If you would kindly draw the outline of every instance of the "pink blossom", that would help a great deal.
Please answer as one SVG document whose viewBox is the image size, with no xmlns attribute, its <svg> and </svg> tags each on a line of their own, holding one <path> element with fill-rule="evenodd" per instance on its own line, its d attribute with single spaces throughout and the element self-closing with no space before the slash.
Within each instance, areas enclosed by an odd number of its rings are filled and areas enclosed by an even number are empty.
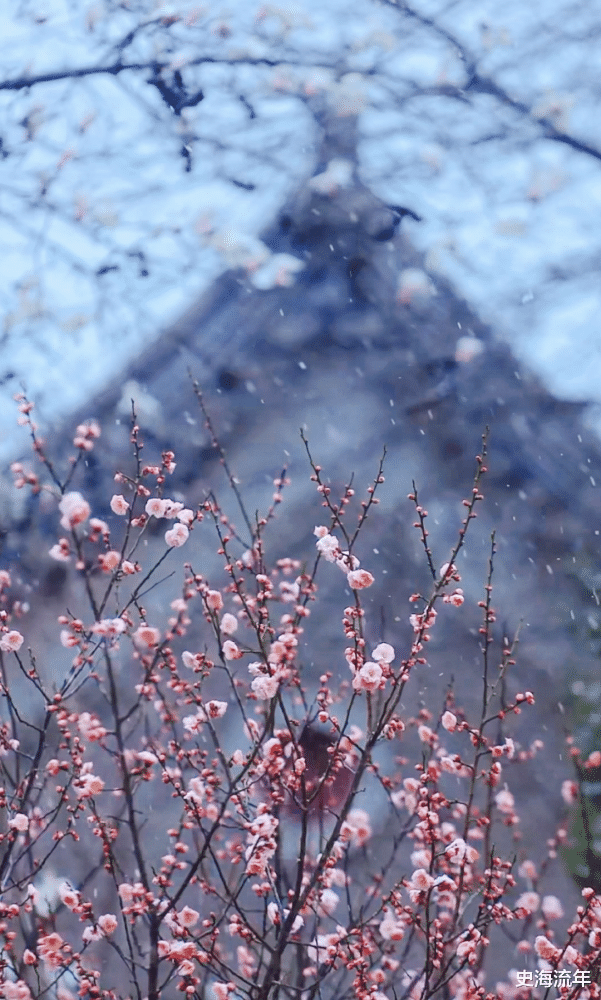
<svg viewBox="0 0 601 1000">
<path fill-rule="evenodd" d="M 548 895 L 543 898 L 541 906 L 543 914 L 547 920 L 556 919 L 560 919 L 564 914 L 563 908 L 559 899 L 556 896 Z"/>
<path fill-rule="evenodd" d="M 121 899 L 124 904 L 127 905 L 131 904 L 133 902 L 135 893 L 135 887 L 127 883 L 121 883 L 118 887 L 118 892 Z"/>
<path fill-rule="evenodd" d="M 340 835 L 343 840 L 349 840 L 356 846 L 362 846 L 372 837 L 372 830 L 368 813 L 364 810 L 360 809 L 351 809 L 346 820 L 342 825 Z"/>
<path fill-rule="evenodd" d="M 240 659 L 243 655 L 243 652 L 239 648 L 236 643 L 231 640 L 226 640 L 223 644 L 223 652 L 226 660 Z"/>
<path fill-rule="evenodd" d="M 318 905 L 318 914 L 322 916 L 331 916 L 338 905 L 340 898 L 331 888 L 325 888 L 320 895 Z"/>
<path fill-rule="evenodd" d="M 152 648 L 159 644 L 161 634 L 158 629 L 145 624 L 138 627 L 138 629 L 134 632 L 133 637 L 137 645 Z"/>
<path fill-rule="evenodd" d="M 185 927 L 192 927 L 198 920 L 200 915 L 199 912 L 186 905 L 177 916 L 180 924 Z"/>
<path fill-rule="evenodd" d="M 71 492 L 64 495 L 59 504 L 59 509 L 62 515 L 60 523 L 63 528 L 68 529 L 73 527 L 87 520 L 91 512 L 90 506 L 79 492 Z"/>
<path fill-rule="evenodd" d="M 122 633 L 126 630 L 126 624 L 122 618 L 114 618 L 110 619 L 103 619 L 93 624 L 90 632 L 100 635 L 109 637 L 116 636 Z"/>
<path fill-rule="evenodd" d="M 388 908 L 384 917 L 379 926 L 380 933 L 385 940 L 399 941 L 403 938 L 405 931 L 405 924 L 395 915 Z"/>
<path fill-rule="evenodd" d="M 425 869 L 419 868 L 413 872 L 410 883 L 411 888 L 421 891 L 425 891 L 431 888 L 435 880 Z"/>
<path fill-rule="evenodd" d="M 378 663 L 367 661 L 356 674 L 352 682 L 354 690 L 358 691 L 363 690 L 371 692 L 378 690 L 383 679 L 382 669 Z"/>
<path fill-rule="evenodd" d="M 93 517 L 89 520 L 89 525 L 93 532 L 108 534 L 109 530 L 108 525 L 103 520 Z"/>
<path fill-rule="evenodd" d="M 446 730 L 450 732 L 454 732 L 456 728 L 457 724 L 457 717 L 453 713 L 449 711 L 445 711 L 441 719 L 442 725 Z"/>
<path fill-rule="evenodd" d="M 357 590 L 366 588 L 374 584 L 374 577 L 367 571 L 363 569 L 351 570 L 347 575 L 347 581 L 352 590 Z"/>
<path fill-rule="evenodd" d="M 194 511 L 188 508 L 184 508 L 177 513 L 177 519 L 187 526 L 188 526 L 192 523 L 195 517 Z"/>
<path fill-rule="evenodd" d="M 24 642 L 24 638 L 18 630 L 11 630 L 1 635 L 0 641 L 0 649 L 5 652 L 15 652 L 19 650 Z"/>
<path fill-rule="evenodd" d="M 4 570 L 0 570 L 0 589 L 5 587 L 9 587 L 11 584 L 11 577 L 8 571 Z"/>
<path fill-rule="evenodd" d="M 563 781 L 561 788 L 561 794 L 564 801 L 567 805 L 570 805 L 577 801 L 578 795 L 578 787 L 576 782 L 568 779 Z"/>
<path fill-rule="evenodd" d="M 38 938 L 37 949 L 40 958 L 53 968 L 58 968 L 62 963 L 61 949 L 64 943 L 62 938 L 58 933 L 54 932 Z"/>
<path fill-rule="evenodd" d="M 379 662 L 383 662 L 388 664 L 392 662 L 395 656 L 395 650 L 389 643 L 380 643 L 372 653 L 372 660 Z"/>
<path fill-rule="evenodd" d="M 112 572 L 118 568 L 121 561 L 121 554 L 115 550 L 110 550 L 106 552 L 99 554 L 98 559 L 99 562 L 103 571 L 104 572 L 108 573 Z"/>
<path fill-rule="evenodd" d="M 102 725 L 98 717 L 88 712 L 82 712 L 79 717 L 78 724 L 78 728 L 83 737 L 91 742 L 96 742 L 101 740 L 107 735 L 107 731 Z"/>
<path fill-rule="evenodd" d="M 475 848 L 467 844 L 463 838 L 457 838 L 445 848 L 445 853 L 450 860 L 457 863 L 465 863 L 463 862 L 473 863 L 478 859 L 479 853 Z"/>
<path fill-rule="evenodd" d="M 24 813 L 17 813 L 8 821 L 8 826 L 12 829 L 14 829 L 21 833 L 27 831 L 29 827 L 29 819 Z"/>
<path fill-rule="evenodd" d="M 225 613 L 222 617 L 220 624 L 221 631 L 227 635 L 231 635 L 236 632 L 238 625 L 238 621 L 235 616 L 229 613 Z"/>
<path fill-rule="evenodd" d="M 205 706 L 206 712 L 209 718 L 220 718 L 225 715 L 228 707 L 227 702 L 215 700 L 209 700 Z"/>
<path fill-rule="evenodd" d="M 180 547 L 184 545 L 189 536 L 189 529 L 181 522 L 176 524 L 165 533 L 165 543 L 171 547 Z"/>
<path fill-rule="evenodd" d="M 254 678 L 251 685 L 253 691 L 261 700 L 270 700 L 277 694 L 279 683 L 275 677 L 261 674 Z"/>
<path fill-rule="evenodd" d="M 189 790 L 184 796 L 186 800 L 190 800 L 199 805 L 202 803 L 206 795 L 206 787 L 202 779 L 196 776 L 189 780 Z"/>
<path fill-rule="evenodd" d="M 328 528 L 324 526 L 316 526 L 314 529 L 314 534 L 319 540 L 329 534 Z"/>
<path fill-rule="evenodd" d="M 59 895 L 63 903 L 72 911 L 79 905 L 79 893 L 70 886 L 67 882 L 63 882 L 59 887 Z"/>
<path fill-rule="evenodd" d="M 335 562 L 340 554 L 340 546 L 338 540 L 332 535 L 326 534 L 318 537 L 316 544 L 318 550 L 328 562 Z"/>
<path fill-rule="evenodd" d="M 105 786 L 105 782 L 99 777 L 92 774 L 85 774 L 80 780 L 76 789 L 76 794 L 78 798 L 87 798 L 95 796 L 101 793 Z"/>
<path fill-rule="evenodd" d="M 553 960 L 561 952 L 543 935 L 538 935 L 535 940 L 534 945 L 537 955 L 547 961 Z"/>
<path fill-rule="evenodd" d="M 463 590 L 458 587 L 454 592 L 449 595 L 445 595 L 442 602 L 450 604 L 456 607 L 460 607 L 465 601 Z"/>
<path fill-rule="evenodd" d="M 495 796 L 495 800 L 497 807 L 502 813 L 511 814 L 514 810 L 514 797 L 505 786 L 505 789 L 499 792 Z"/>
<path fill-rule="evenodd" d="M 97 923 L 105 936 L 109 936 L 114 933 L 118 925 L 117 917 L 111 913 L 100 915 Z"/>
<path fill-rule="evenodd" d="M 64 538 L 61 538 L 58 543 L 52 546 L 48 553 L 51 557 L 57 561 L 66 562 L 70 561 L 70 548 L 68 540 Z"/>
<path fill-rule="evenodd" d="M 82 934 L 82 940 L 87 944 L 97 941 L 101 940 L 103 935 L 99 927 L 86 927 Z"/>
<path fill-rule="evenodd" d="M 146 502 L 145 509 L 146 513 L 150 516 L 153 516 L 157 518 L 161 518 L 165 516 L 165 511 L 167 508 L 167 501 L 159 498 L 151 498 Z"/>
<path fill-rule="evenodd" d="M 211 985 L 216 996 L 217 1000 L 228 1000 L 229 994 L 233 992 L 235 988 L 234 983 L 215 982 Z"/>
<path fill-rule="evenodd" d="M 202 667 L 204 660 L 203 654 L 198 653 L 194 654 L 188 651 L 184 651 L 182 654 L 182 661 L 185 667 L 189 669 L 194 669 L 197 667 Z"/>
<path fill-rule="evenodd" d="M 223 608 L 223 600 L 219 591 L 213 590 L 209 590 L 206 595 L 206 601 L 207 605 L 211 610 L 218 611 Z"/>
<path fill-rule="evenodd" d="M 110 502 L 111 511 L 118 515 L 125 515 L 129 509 L 129 504 L 122 495 L 113 495 Z"/>
<path fill-rule="evenodd" d="M 537 911 L 540 905 L 540 896 L 535 892 L 529 891 L 520 895 L 516 903 L 516 909 L 522 909 L 531 914 Z"/>
<path fill-rule="evenodd" d="M 197 734 L 201 732 L 202 726 L 206 721 L 206 717 L 204 712 L 200 711 L 195 715 L 185 716 L 182 721 L 183 728 L 188 732 L 192 734 Z"/>
<path fill-rule="evenodd" d="M 531 860 L 527 859 L 520 864 L 518 868 L 518 873 L 522 879 L 534 880 L 537 876 L 537 870 L 535 864 Z"/>
</svg>

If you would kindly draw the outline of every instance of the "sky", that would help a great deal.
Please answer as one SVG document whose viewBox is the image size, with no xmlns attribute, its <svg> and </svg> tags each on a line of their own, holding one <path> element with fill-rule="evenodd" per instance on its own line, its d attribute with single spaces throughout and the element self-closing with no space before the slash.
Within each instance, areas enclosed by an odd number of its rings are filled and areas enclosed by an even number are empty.
<svg viewBox="0 0 601 1000">
<path fill-rule="evenodd" d="M 340 114 L 358 113 L 358 159 L 360 179 L 384 201 L 409 206 L 422 220 L 404 219 L 403 226 L 433 274 L 444 277 L 560 398 L 591 402 L 587 421 L 601 433 L 601 281 L 600 23 L 594 6 L 553 0 L 545 4 L 426 0 L 404 5 L 372 0 L 302 0 L 291 4 L 230 3 L 72 2 L 65 0 L 21 0 L 0 14 L 4 61 L 0 86 L 0 298 L 3 304 L 0 369 L 0 459 L 11 459 L 15 448 L 13 394 L 24 386 L 46 421 L 66 416 L 109 382 L 230 265 L 258 269 L 257 287 L 268 287 L 276 272 L 260 237 L 285 201 L 315 169 L 316 127 L 309 100 L 319 94 Z M 162 65 L 161 85 L 176 93 L 179 73 L 187 98 L 203 97 L 176 112 L 152 79 L 152 62 Z M 132 68 L 106 73 L 119 60 Z"/>
</svg>

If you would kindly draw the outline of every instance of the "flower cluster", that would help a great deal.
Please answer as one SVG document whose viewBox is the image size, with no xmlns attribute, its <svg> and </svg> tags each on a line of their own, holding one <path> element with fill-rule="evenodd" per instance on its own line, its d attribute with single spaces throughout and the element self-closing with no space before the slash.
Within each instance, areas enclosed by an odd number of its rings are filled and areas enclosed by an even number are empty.
<svg viewBox="0 0 601 1000">
<path fill-rule="evenodd" d="M 345 1000 L 429 1000 L 433 998 L 520 1000 L 544 995 L 525 991 L 512 964 L 518 954 L 532 983 L 568 966 L 583 998 L 601 997 L 595 974 L 601 963 L 601 896 L 587 887 L 574 919 L 565 927 L 563 902 L 543 888 L 543 876 L 568 836 L 562 826 L 535 861 L 535 845 L 519 844 L 519 800 L 512 790 L 511 772 L 541 749 L 539 740 L 525 748 L 508 728 L 535 699 L 529 690 L 509 697 L 503 682 L 514 661 L 515 643 L 494 644 L 491 553 L 483 600 L 472 608 L 461 590 L 457 559 L 480 494 L 486 450 L 478 458 L 474 486 L 453 552 L 438 572 L 424 524 L 427 513 L 412 493 L 432 588 L 405 597 L 419 608 L 406 616 L 408 646 L 363 604 L 364 590 L 378 582 L 359 562 L 362 526 L 373 515 L 383 479 L 381 464 L 362 501 L 348 485 L 336 500 L 306 447 L 327 522 L 315 529 L 318 557 L 311 571 L 305 561 L 269 551 L 267 527 L 282 503 L 288 477 L 281 473 L 265 514 L 244 515 L 245 535 L 211 494 L 196 510 L 162 494 L 177 465 L 173 451 L 142 465 L 139 430 L 133 421 L 134 469 L 115 475 L 121 491 L 107 498 L 107 522 L 95 517 L 85 494 L 74 489 L 77 460 L 62 479 L 38 438 L 27 399 L 19 407 L 49 481 L 14 470 L 22 487 L 53 492 L 56 522 L 51 556 L 68 564 L 74 598 L 57 622 L 56 646 L 37 649 L 12 593 L 12 575 L 0 572 L 0 659 L 4 710 L 0 727 L 0 873 L 0 996 L 25 1000 L 48 994 L 60 1000 L 199 997 L 296 1000 L 300 994 Z M 484 658 L 483 709 L 470 716 L 449 686 L 439 706 L 424 705 L 426 653 L 433 629 L 459 609 L 472 616 L 475 651 Z M 323 572 L 343 611 L 339 650 L 325 649 L 312 607 L 319 598 L 318 574 Z M 177 595 L 157 602 L 154 588 L 182 545 L 203 571 L 185 561 Z M 507 976 L 501 983 L 487 980 L 487 962 L 498 928 L 507 934 Z M 99 428 L 91 422 L 77 428 L 75 442 L 81 457 L 98 439 Z M 571 746 L 580 777 L 601 768 L 601 751 L 594 749 L 583 761 Z M 207 537 L 215 538 L 221 576 L 197 552 Z M 578 799 L 580 783 L 566 779 L 561 791 L 567 806 Z M 242 504 L 237 483 L 220 451 L 232 488 Z M 215 448 L 220 445 L 195 387 Z M 495 685 L 488 680 L 495 654 Z"/>
</svg>

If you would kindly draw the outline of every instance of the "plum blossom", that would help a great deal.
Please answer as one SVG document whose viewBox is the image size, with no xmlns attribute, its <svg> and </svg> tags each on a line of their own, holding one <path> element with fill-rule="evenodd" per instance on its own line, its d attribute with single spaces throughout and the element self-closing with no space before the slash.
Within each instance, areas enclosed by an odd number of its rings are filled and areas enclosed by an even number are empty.
<svg viewBox="0 0 601 1000">
<path fill-rule="evenodd" d="M 24 638 L 20 632 L 16 630 L 11 630 L 1 635 L 0 642 L 0 650 L 7 652 L 17 652 L 21 647 L 24 641 Z"/>
<path fill-rule="evenodd" d="M 318 914 L 322 916 L 331 916 L 340 901 L 339 895 L 329 888 L 325 888 L 320 894 L 318 905 Z"/>
<path fill-rule="evenodd" d="M 72 528 L 88 519 L 91 512 L 90 506 L 79 492 L 69 492 L 63 496 L 59 504 L 59 509 L 62 515 L 60 523 L 64 529 Z"/>
<path fill-rule="evenodd" d="M 189 536 L 189 529 L 181 522 L 176 524 L 165 533 L 165 542 L 171 547 L 180 547 L 185 544 Z"/>
<path fill-rule="evenodd" d="M 185 927 L 192 927 L 198 920 L 200 915 L 199 912 L 188 906 L 186 906 L 178 913 L 178 920 L 181 925 Z"/>
<path fill-rule="evenodd" d="M 29 826 L 29 819 L 24 813 L 17 813 L 9 820 L 8 825 L 10 828 L 22 833 L 28 830 Z"/>
<path fill-rule="evenodd" d="M 235 989 L 235 985 L 233 983 L 215 982 L 211 985 L 216 996 L 217 1000 L 228 1000 L 229 996 Z"/>
<path fill-rule="evenodd" d="M 107 735 L 107 731 L 102 725 L 98 717 L 88 712 L 82 712 L 79 716 L 77 725 L 80 732 L 85 739 L 91 742 L 96 742 L 101 740 Z"/>
<path fill-rule="evenodd" d="M 495 799 L 496 805 L 500 812 L 507 814 L 513 813 L 514 809 L 514 798 L 505 785 L 504 789 L 496 794 Z"/>
<path fill-rule="evenodd" d="M 271 700 L 277 693 L 279 687 L 279 683 L 276 677 L 260 674 L 254 678 L 251 684 L 251 688 L 258 698 L 265 700 Z"/>
<path fill-rule="evenodd" d="M 56 543 L 49 549 L 48 554 L 57 561 L 66 562 L 70 562 L 71 552 L 68 540 L 64 538 L 60 538 L 58 543 Z"/>
<path fill-rule="evenodd" d="M 91 626 L 91 633 L 107 637 L 114 637 L 123 633 L 126 629 L 126 623 L 121 617 L 109 619 L 102 619 Z M 61 639 L 62 641 L 62 632 Z"/>
<path fill-rule="evenodd" d="M 537 955 L 547 961 L 551 961 L 559 955 L 562 952 L 550 942 L 547 937 L 543 935 L 540 935 L 535 938 L 534 947 Z"/>
<path fill-rule="evenodd" d="M 463 838 L 455 838 L 445 849 L 445 853 L 451 861 L 464 864 L 464 862 L 473 863 L 478 859 L 479 853 L 475 848 L 467 844 Z"/>
<path fill-rule="evenodd" d="M 392 662 L 395 656 L 395 650 L 389 643 L 380 643 L 372 653 L 372 659 L 377 662 L 382 662 L 388 664 Z"/>
<path fill-rule="evenodd" d="M 89 798 L 100 794 L 105 786 L 105 782 L 98 776 L 91 774 L 86 774 L 78 781 L 76 789 L 76 794 L 78 798 Z"/>
<path fill-rule="evenodd" d="M 192 734 L 198 734 L 201 732 L 202 726 L 206 720 L 206 717 L 200 709 L 195 715 L 185 716 L 182 721 L 183 728 L 188 732 Z"/>
<path fill-rule="evenodd" d="M 351 841 L 354 846 L 362 846 L 372 837 L 372 830 L 368 813 L 364 810 L 358 808 L 350 810 L 346 820 L 342 825 L 340 833 L 341 839 L 345 841 Z"/>
<path fill-rule="evenodd" d="M 524 910 L 530 914 L 536 912 L 540 905 L 540 896 L 535 892 L 529 891 L 520 895 L 516 902 L 516 908 Z"/>
<path fill-rule="evenodd" d="M 189 527 L 189 526 L 195 518 L 195 514 L 194 511 L 188 508 L 184 508 L 177 513 L 177 517 L 179 521 L 180 521 Z"/>
<path fill-rule="evenodd" d="M 133 638 L 136 645 L 143 647 L 152 648 L 158 645 L 161 636 L 160 631 L 156 628 L 144 624 L 139 626 L 137 630 L 133 634 Z"/>
<path fill-rule="evenodd" d="M 332 535 L 328 533 L 318 536 L 316 546 L 321 555 L 323 555 L 327 562 L 335 563 L 341 554 L 341 550 L 338 540 Z"/>
<path fill-rule="evenodd" d="M 276 902 L 273 901 L 268 904 L 267 909 L 268 917 L 273 924 L 279 926 L 282 921 L 280 911 Z M 301 929 L 304 924 L 304 920 L 300 915 L 296 915 L 292 924 L 290 931 L 293 935 Z M 283 914 L 284 920 L 291 911 L 288 909 L 284 909 Z"/>
<path fill-rule="evenodd" d="M 354 676 L 352 684 L 355 691 L 365 690 L 371 692 L 378 690 L 381 685 L 383 678 L 383 674 L 382 669 L 378 663 L 367 661 Z"/>
<path fill-rule="evenodd" d="M 370 586 L 374 583 L 374 578 L 372 574 L 363 569 L 356 569 L 350 571 L 347 575 L 347 581 L 352 590 L 364 589 Z"/>
<path fill-rule="evenodd" d="M 63 963 L 61 952 L 64 942 L 59 933 L 53 932 L 38 939 L 37 949 L 39 958 L 41 959 L 53 968 L 57 968 Z"/>
<path fill-rule="evenodd" d="M 542 901 L 541 908 L 544 915 L 547 920 L 556 919 L 560 919 L 564 914 L 563 908 L 560 901 L 557 897 L 550 895 L 546 895 Z"/>
<path fill-rule="evenodd" d="M 433 886 L 435 880 L 425 869 L 419 868 L 414 871 L 411 878 L 410 884 L 412 888 L 422 891 L 426 891 Z"/>
<path fill-rule="evenodd" d="M 111 511 L 118 515 L 125 515 L 129 509 L 129 504 L 122 495 L 113 495 L 110 502 Z"/>
<path fill-rule="evenodd" d="M 184 666 L 189 669 L 193 669 L 202 667 L 204 663 L 204 659 L 203 654 L 199 653 L 194 654 L 188 651 L 184 651 L 181 656 Z"/>
<path fill-rule="evenodd" d="M 220 718 L 225 715 L 228 707 L 227 702 L 215 700 L 210 700 L 205 705 L 206 712 L 209 718 Z"/>
<path fill-rule="evenodd" d="M 444 713 L 441 720 L 442 725 L 444 729 L 450 732 L 454 732 L 457 726 L 457 717 L 451 712 L 447 710 Z"/>
<path fill-rule="evenodd" d="M 209 590 L 205 596 L 205 598 L 207 605 L 211 610 L 218 611 L 223 608 L 223 600 L 219 591 L 213 590 Z"/>
<path fill-rule="evenodd" d="M 578 795 L 578 786 L 575 781 L 567 779 L 563 781 L 561 788 L 561 794 L 564 801 L 567 805 L 570 805 L 577 801 Z"/>
<path fill-rule="evenodd" d="M 110 550 L 104 553 L 98 555 L 98 560 L 103 571 L 108 573 L 112 572 L 118 568 L 121 561 L 121 554 L 115 550 Z"/>
<path fill-rule="evenodd" d="M 225 613 L 221 618 L 220 627 L 222 632 L 227 635 L 231 635 L 236 632 L 238 625 L 238 621 L 235 616 L 229 613 Z"/>
<path fill-rule="evenodd" d="M 252 875 L 266 875 L 268 867 L 268 862 L 275 852 L 277 846 L 275 836 L 279 823 L 278 819 L 267 812 L 261 812 L 248 827 L 247 845 L 245 853 L 247 864 L 247 874 Z"/>
<path fill-rule="evenodd" d="M 67 881 L 60 884 L 58 891 L 63 904 L 67 906 L 70 910 L 74 911 L 77 906 L 79 906 L 80 900 L 79 894 Z"/>
<path fill-rule="evenodd" d="M 236 643 L 231 640 L 226 640 L 223 644 L 223 652 L 226 660 L 232 660 L 241 658 L 243 656 L 243 652 L 239 648 Z"/>
<path fill-rule="evenodd" d="M 399 941 L 403 938 L 405 931 L 405 923 L 387 908 L 384 917 L 379 926 L 380 933 L 385 940 Z"/>
<path fill-rule="evenodd" d="M 104 936 L 109 936 L 114 933 L 118 925 L 117 917 L 111 913 L 100 915 L 98 921 L 98 925 Z"/>
<path fill-rule="evenodd" d="M 145 505 L 145 510 L 148 516 L 153 516 L 157 518 L 161 518 L 165 516 L 165 512 L 167 508 L 167 501 L 159 498 L 150 498 Z"/>
</svg>

